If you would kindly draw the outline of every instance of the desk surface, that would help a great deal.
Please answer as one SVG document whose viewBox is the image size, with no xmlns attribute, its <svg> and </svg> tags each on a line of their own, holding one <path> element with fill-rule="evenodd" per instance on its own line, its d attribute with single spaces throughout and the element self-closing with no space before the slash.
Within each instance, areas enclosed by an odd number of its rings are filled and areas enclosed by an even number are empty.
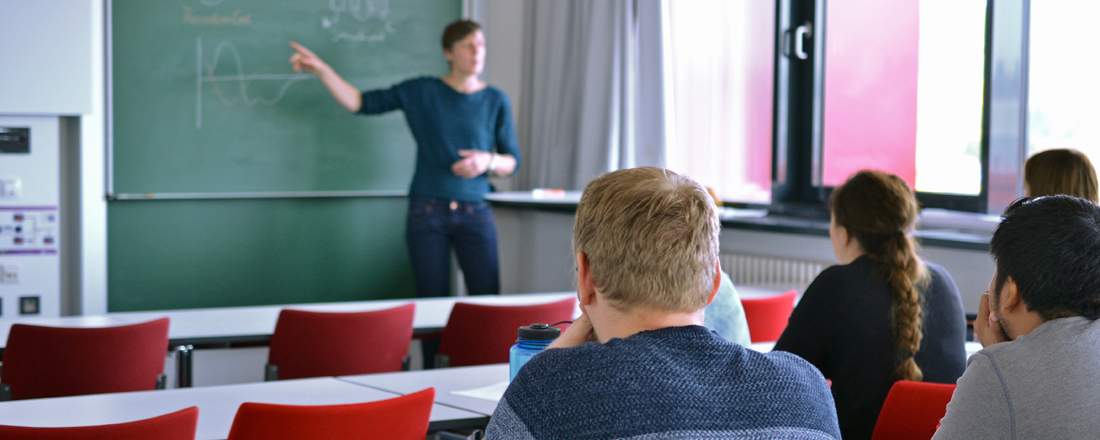
<svg viewBox="0 0 1100 440">
<path fill-rule="evenodd" d="M 244 402 L 256 402 L 309 405 L 337 404 L 374 401 L 392 398 L 398 394 L 332 378 L 309 379 L 196 388 L 105 394 L 58 398 L 25 400 L 0 403 L 0 424 L 27 426 L 76 426 L 115 423 L 151 417 L 191 406 L 200 407 L 196 439 L 226 439 L 238 406 Z M 477 426 L 488 421 L 484 415 L 442 405 L 433 405 L 431 419 L 433 430 L 459 426 Z"/>
<path fill-rule="evenodd" d="M 490 365 L 404 372 L 348 376 L 338 378 L 380 390 L 404 395 L 415 392 L 427 387 L 436 387 L 436 403 L 490 416 L 492 415 L 497 405 L 495 401 L 453 394 L 453 391 L 466 390 L 483 387 L 508 381 L 509 371 L 509 364 Z"/>
<path fill-rule="evenodd" d="M 169 339 L 173 345 L 194 345 L 249 342 L 267 342 L 273 332 L 279 312 L 284 308 L 318 311 L 361 311 L 382 309 L 412 302 L 416 304 L 413 327 L 419 332 L 437 331 L 444 327 L 454 304 L 458 301 L 483 304 L 504 305 L 538 304 L 576 297 L 574 292 L 555 293 L 390 300 L 378 300 L 354 302 L 297 304 L 238 307 L 191 309 L 112 313 L 94 316 L 55 318 L 35 318 L 11 320 L 0 320 L 0 349 L 5 345 L 11 326 L 16 323 L 24 323 L 40 325 L 92 327 L 131 324 L 164 317 L 170 318 Z"/>
</svg>

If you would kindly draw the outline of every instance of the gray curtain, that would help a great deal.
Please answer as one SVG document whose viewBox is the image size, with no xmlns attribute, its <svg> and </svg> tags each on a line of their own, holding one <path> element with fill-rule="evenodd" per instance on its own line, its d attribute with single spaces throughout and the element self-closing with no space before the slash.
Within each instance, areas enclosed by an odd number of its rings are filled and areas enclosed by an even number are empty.
<svg viewBox="0 0 1100 440">
<path fill-rule="evenodd" d="M 588 181 L 610 170 L 645 165 L 662 166 L 664 162 L 664 137 L 661 0 L 544 0 L 529 2 L 526 7 L 522 118 L 519 124 L 520 140 L 524 160 L 517 178 L 519 189 L 546 188 L 582 189 Z"/>
</svg>

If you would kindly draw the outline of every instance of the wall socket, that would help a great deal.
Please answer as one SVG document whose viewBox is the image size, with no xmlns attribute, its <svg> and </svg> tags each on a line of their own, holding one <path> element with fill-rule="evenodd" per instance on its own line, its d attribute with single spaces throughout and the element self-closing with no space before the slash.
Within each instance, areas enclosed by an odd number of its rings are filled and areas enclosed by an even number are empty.
<svg viewBox="0 0 1100 440">
<path fill-rule="evenodd" d="M 14 265 L 8 264 L 6 265 L 0 265 L 0 284 L 9 285 L 19 284 L 19 276 L 18 267 Z"/>
<path fill-rule="evenodd" d="M 22 197 L 22 182 L 20 178 L 0 178 L 0 199 L 14 199 Z"/>
<path fill-rule="evenodd" d="M 23 296 L 19 297 L 19 315 L 37 315 L 41 313 L 41 308 L 40 297 L 36 295 L 32 296 Z"/>
</svg>

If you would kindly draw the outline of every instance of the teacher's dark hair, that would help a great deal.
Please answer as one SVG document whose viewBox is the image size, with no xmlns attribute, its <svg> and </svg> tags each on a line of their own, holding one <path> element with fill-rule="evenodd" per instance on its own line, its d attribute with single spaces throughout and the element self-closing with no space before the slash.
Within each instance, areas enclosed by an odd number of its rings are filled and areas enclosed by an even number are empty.
<svg viewBox="0 0 1100 440">
<path fill-rule="evenodd" d="M 1014 280 L 1024 303 L 1044 320 L 1073 316 L 1082 316 L 1091 320 L 1100 319 L 1100 207 L 1085 199 L 1062 195 L 1020 199 L 1007 209 L 991 241 L 991 252 L 996 263 L 995 292 L 999 293 L 1009 276 Z"/>
<path fill-rule="evenodd" d="M 474 21 L 463 19 L 451 23 L 444 29 L 441 40 L 443 50 L 450 50 L 455 43 L 465 38 L 475 32 L 481 30 L 481 25 Z"/>
</svg>

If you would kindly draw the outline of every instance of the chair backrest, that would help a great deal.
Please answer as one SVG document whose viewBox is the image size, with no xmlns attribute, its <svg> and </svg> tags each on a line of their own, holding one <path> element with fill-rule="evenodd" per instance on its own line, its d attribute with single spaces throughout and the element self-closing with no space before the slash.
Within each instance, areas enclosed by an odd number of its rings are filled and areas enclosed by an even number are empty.
<svg viewBox="0 0 1100 440">
<path fill-rule="evenodd" d="M 872 440 L 926 440 L 931 439 L 946 411 L 946 407 L 956 387 L 954 384 L 947 384 L 907 381 L 897 381 L 891 388 L 883 404 L 872 435 Z"/>
<path fill-rule="evenodd" d="M 317 312 L 285 309 L 280 312 L 270 344 L 269 359 L 268 363 L 277 367 L 277 377 L 281 379 L 375 373 L 401 370 L 412 338 L 415 304 L 409 304 L 382 310 L 355 312 Z"/>
<path fill-rule="evenodd" d="M 337 439 L 423 440 L 426 436 L 435 393 L 433 387 L 418 392 L 391 399 L 373 402 L 314 406 L 271 404 L 246 402 L 239 407 L 228 436 L 228 440 Z"/>
<path fill-rule="evenodd" d="M 786 327 L 794 307 L 797 291 L 791 290 L 778 295 L 761 298 L 741 298 L 750 334 L 751 343 L 777 341 Z"/>
<path fill-rule="evenodd" d="M 194 440 L 199 409 L 193 406 L 170 413 L 146 419 L 114 424 L 67 427 L 31 427 L 0 425 L 0 439 L 11 440 L 141 440 L 149 439 L 168 440 Z"/>
<path fill-rule="evenodd" d="M 509 348 L 516 340 L 518 328 L 533 323 L 544 323 L 551 324 L 572 319 L 575 308 L 575 299 L 570 298 L 545 304 L 514 306 L 495 306 L 460 302 L 455 304 L 441 336 L 439 354 L 447 357 L 449 366 L 460 366 L 490 364 L 508 362 Z"/>
<path fill-rule="evenodd" d="M 10 387 L 11 399 L 22 399 L 154 389 L 163 370 L 167 354 L 169 318 L 163 318 L 147 322 L 114 327 L 80 328 L 52 327 L 18 324 L 12 325 L 3 355 L 3 366 L 0 382 Z"/>
</svg>

